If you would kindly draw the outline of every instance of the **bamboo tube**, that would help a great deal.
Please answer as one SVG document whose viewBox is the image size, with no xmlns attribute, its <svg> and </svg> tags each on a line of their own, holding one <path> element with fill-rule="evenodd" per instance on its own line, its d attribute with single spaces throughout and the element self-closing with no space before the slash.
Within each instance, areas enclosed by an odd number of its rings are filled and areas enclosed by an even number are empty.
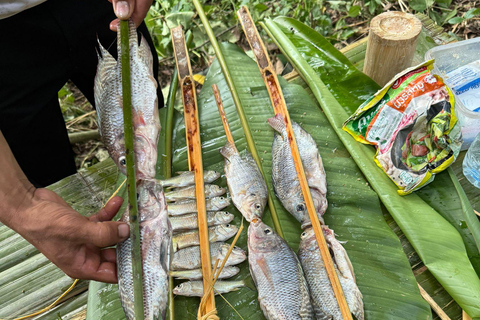
<svg viewBox="0 0 480 320">
<path fill-rule="evenodd" d="M 268 57 L 267 52 L 249 13 L 248 9 L 244 5 L 237 13 L 239 19 L 250 46 L 252 48 L 270 96 L 275 114 L 282 114 L 287 128 L 287 132 L 294 163 L 297 173 L 303 196 L 305 200 L 307 209 L 325 267 L 338 303 L 343 319 L 348 320 L 352 320 L 352 316 L 350 312 L 340 283 L 336 273 L 335 268 L 318 219 L 299 153 L 292 127 L 291 122 L 283 94 L 280 87 L 276 73 Z"/>
<path fill-rule="evenodd" d="M 373 18 L 370 24 L 370 28 L 363 72 L 369 76 L 382 87 L 398 73 L 411 66 L 416 47 L 417 39 L 422 27 L 420 20 L 411 14 L 401 12 L 391 11 L 380 14 Z"/>
<path fill-rule="evenodd" d="M 128 208 L 129 210 L 130 238 L 132 242 L 132 264 L 134 299 L 134 309 L 135 319 L 144 320 L 143 290 L 141 248 L 140 239 L 136 185 L 135 164 L 135 157 L 133 141 L 133 126 L 132 122 L 131 89 L 130 62 L 129 41 L 129 21 L 120 21 L 121 47 L 122 85 L 125 146 L 125 150 L 127 169 Z"/>
<path fill-rule="evenodd" d="M 419 289 L 422 297 L 423 297 L 434 311 L 439 317 L 442 320 L 451 320 L 450 318 L 442 309 L 433 299 L 424 289 L 418 282 L 417 284 Z"/>
<path fill-rule="evenodd" d="M 208 229 L 206 213 L 205 197 L 203 173 L 203 165 L 201 151 L 200 133 L 198 111 L 196 103 L 196 96 L 194 83 L 189 59 L 182 27 L 179 26 L 171 30 L 172 39 L 177 67 L 178 75 L 184 107 L 184 115 L 187 145 L 189 168 L 190 171 L 194 171 L 195 178 L 196 200 L 198 215 L 198 223 L 204 292 L 207 293 L 212 276 Z M 203 306 L 203 310 L 199 310 L 199 315 L 210 314 L 215 311 L 214 291 L 210 291 Z"/>
</svg>

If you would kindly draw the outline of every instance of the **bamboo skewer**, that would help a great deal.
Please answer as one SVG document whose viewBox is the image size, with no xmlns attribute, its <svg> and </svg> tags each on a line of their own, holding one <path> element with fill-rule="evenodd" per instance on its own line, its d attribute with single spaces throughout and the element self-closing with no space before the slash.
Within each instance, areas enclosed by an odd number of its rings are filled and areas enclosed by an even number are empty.
<svg viewBox="0 0 480 320">
<path fill-rule="evenodd" d="M 217 105 L 225 132 L 228 142 L 236 148 L 227 119 L 226 118 L 225 112 L 221 98 L 218 88 L 217 84 L 213 84 L 212 87 Z"/>
<path fill-rule="evenodd" d="M 178 75 L 184 107 L 184 115 L 186 135 L 189 170 L 194 171 L 195 181 L 195 188 L 196 202 L 198 214 L 198 223 L 202 269 L 204 293 L 207 293 L 212 278 L 211 261 L 207 220 L 206 213 L 205 196 L 203 172 L 203 165 L 201 149 L 199 121 L 195 89 L 191 68 L 182 27 L 179 26 L 171 30 L 172 39 L 177 67 Z M 205 299 L 203 310 L 199 310 L 199 315 L 211 314 L 215 314 L 215 307 L 214 292 L 210 291 Z"/>
<path fill-rule="evenodd" d="M 450 318 L 442 309 L 433 299 L 424 289 L 418 282 L 417 284 L 419 289 L 422 297 L 423 297 L 434 311 L 439 317 L 442 320 L 451 320 Z"/>
<path fill-rule="evenodd" d="M 472 320 L 472 319 L 463 309 L 462 312 L 462 320 Z"/>
<path fill-rule="evenodd" d="M 255 56 L 258 65 L 268 90 L 275 114 L 282 114 L 287 128 L 287 132 L 294 163 L 297 173 L 303 196 L 305 200 L 307 209 L 321 254 L 323 260 L 342 315 L 343 319 L 348 320 L 352 319 L 343 291 L 335 270 L 332 259 L 319 222 L 310 192 L 296 142 L 292 127 L 291 122 L 283 94 L 279 85 L 278 79 L 272 64 L 268 56 L 264 45 L 252 20 L 247 8 L 245 6 L 236 12 L 250 46 Z"/>
</svg>

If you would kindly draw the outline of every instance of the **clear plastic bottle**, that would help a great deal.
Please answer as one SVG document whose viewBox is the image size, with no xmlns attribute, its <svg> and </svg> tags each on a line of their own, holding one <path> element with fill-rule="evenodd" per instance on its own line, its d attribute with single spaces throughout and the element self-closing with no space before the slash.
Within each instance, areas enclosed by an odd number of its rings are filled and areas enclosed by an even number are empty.
<svg viewBox="0 0 480 320">
<path fill-rule="evenodd" d="M 463 174 L 475 187 L 480 188 L 480 132 L 476 137 L 466 153 L 463 163 Z"/>
</svg>

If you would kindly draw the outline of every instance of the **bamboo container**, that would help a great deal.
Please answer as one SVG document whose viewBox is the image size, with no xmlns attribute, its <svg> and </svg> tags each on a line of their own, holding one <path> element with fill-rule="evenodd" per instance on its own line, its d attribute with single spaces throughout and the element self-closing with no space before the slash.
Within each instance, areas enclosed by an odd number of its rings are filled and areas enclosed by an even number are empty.
<svg viewBox="0 0 480 320">
<path fill-rule="evenodd" d="M 412 61 L 416 46 L 418 36 L 422 27 L 420 20 L 411 14 L 393 11 L 383 13 L 373 18 L 370 24 L 370 28 L 363 72 L 369 76 L 382 87 L 398 73 L 411 66 Z"/>
</svg>

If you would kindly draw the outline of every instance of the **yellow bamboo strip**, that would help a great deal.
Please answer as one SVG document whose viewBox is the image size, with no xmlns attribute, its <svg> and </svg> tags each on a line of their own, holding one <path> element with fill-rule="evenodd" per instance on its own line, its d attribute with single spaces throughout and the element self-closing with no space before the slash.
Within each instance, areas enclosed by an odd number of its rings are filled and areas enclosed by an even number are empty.
<svg viewBox="0 0 480 320">
<path fill-rule="evenodd" d="M 225 112 L 221 98 L 218 88 L 217 84 L 213 84 L 212 87 L 217 105 L 225 132 L 227 139 L 228 142 L 236 148 L 227 119 L 226 118 Z"/>
<path fill-rule="evenodd" d="M 472 319 L 463 309 L 462 312 L 462 320 L 472 320 Z"/>
<path fill-rule="evenodd" d="M 184 107 L 184 115 L 186 135 L 189 170 L 194 171 L 196 195 L 196 201 L 198 216 L 198 222 L 202 269 L 204 292 L 207 293 L 209 282 L 212 278 L 208 228 L 207 223 L 204 186 L 203 171 L 203 164 L 201 150 L 199 120 L 194 83 L 183 31 L 181 25 L 171 30 L 172 39 L 177 67 L 178 75 Z M 215 313 L 215 306 L 214 293 L 210 292 L 200 313 L 201 316 Z"/>
<path fill-rule="evenodd" d="M 422 297 L 423 297 L 434 311 L 439 317 L 442 320 L 451 320 L 450 318 L 442 309 L 433 299 L 424 289 L 418 282 L 417 284 L 418 286 Z"/>
<path fill-rule="evenodd" d="M 297 173 L 303 196 L 305 200 L 307 209 L 321 254 L 323 260 L 342 315 L 343 319 L 348 320 L 352 320 L 352 316 L 349 310 L 343 291 L 336 273 L 330 253 L 327 245 L 315 210 L 298 149 L 284 97 L 280 87 L 276 73 L 268 56 L 267 52 L 250 15 L 247 8 L 245 6 L 236 12 L 250 46 L 253 52 L 269 93 L 275 114 L 282 114 L 287 128 L 287 134 L 289 141 L 294 163 Z"/>
<path fill-rule="evenodd" d="M 474 212 L 476 215 L 480 217 L 480 213 L 478 211 L 474 210 Z"/>
</svg>

